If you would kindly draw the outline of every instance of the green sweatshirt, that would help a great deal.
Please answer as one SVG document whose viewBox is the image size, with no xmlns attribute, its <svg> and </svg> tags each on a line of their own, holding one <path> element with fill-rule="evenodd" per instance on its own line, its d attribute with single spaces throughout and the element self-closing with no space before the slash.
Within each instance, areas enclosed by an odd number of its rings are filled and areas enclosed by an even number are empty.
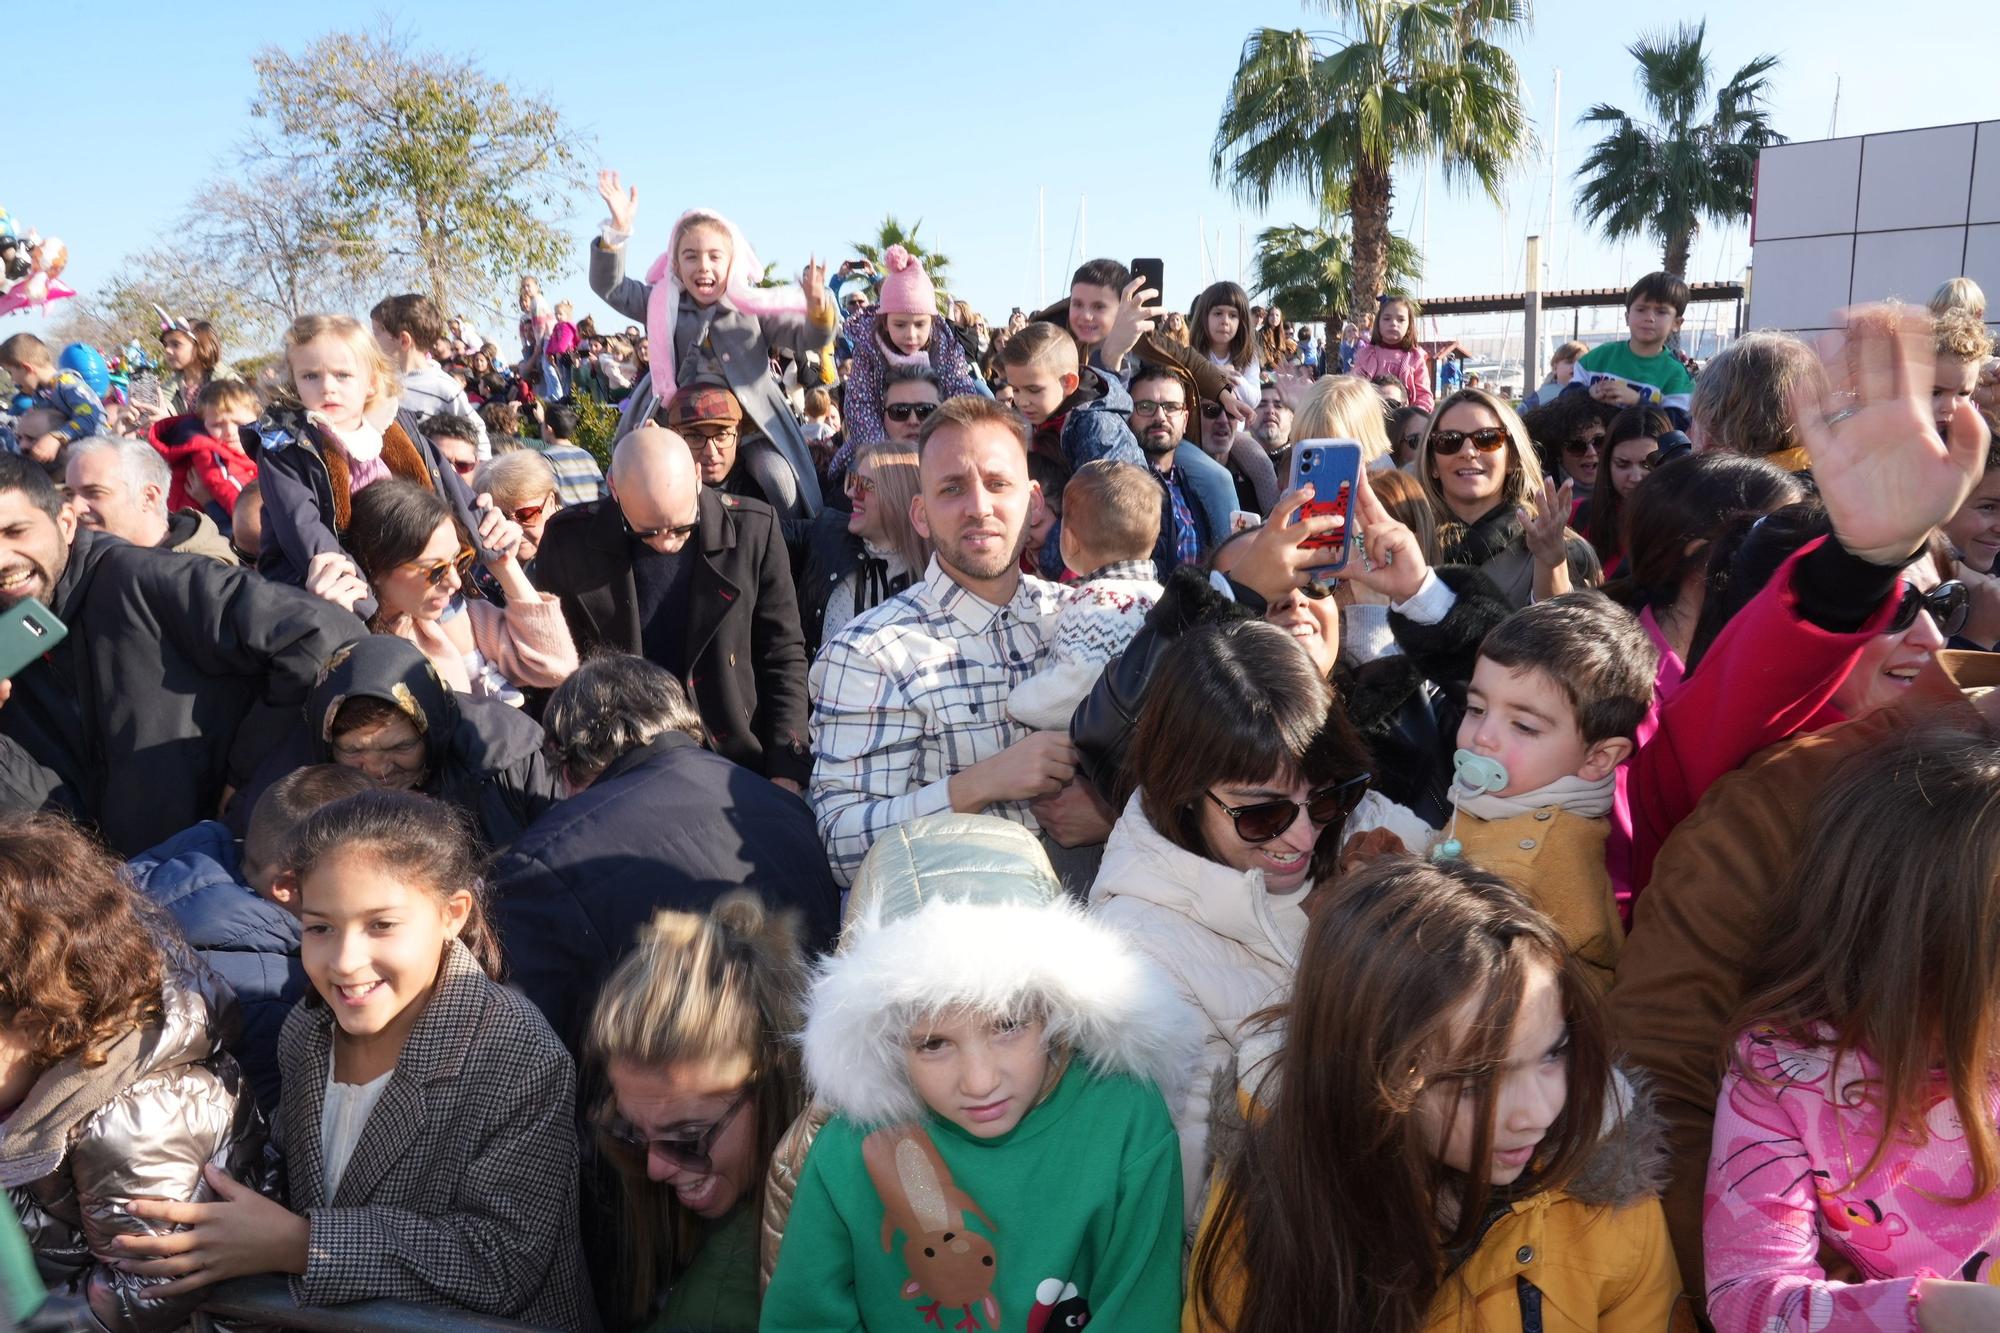
<svg viewBox="0 0 2000 1333">
<path fill-rule="evenodd" d="M 830 1121 L 815 1140 L 801 1177 L 759 1326 L 766 1333 L 835 1333 L 839 1330 L 1057 1333 L 1085 1310 L 1093 1325 L 1135 1333 L 1178 1328 L 1182 1242 L 1182 1193 L 1179 1142 L 1161 1094 L 1152 1084 L 1122 1075 L 1099 1075 L 1079 1061 L 1066 1072 L 1052 1095 L 1004 1137 L 981 1141 L 933 1114 L 916 1127 L 892 1127 L 867 1135 L 842 1116 Z M 885 1177 L 894 1207 L 885 1203 L 874 1176 Z M 877 1169 L 872 1176 L 863 1151 L 868 1140 Z"/>
<path fill-rule="evenodd" d="M 1613 374 L 1658 389 L 1661 399 L 1660 406 L 1670 411 L 1689 412 L 1694 381 L 1683 364 L 1666 349 L 1650 357 L 1641 357 L 1632 350 L 1629 340 L 1604 343 L 1586 353 L 1578 363 L 1585 369 Z"/>
</svg>

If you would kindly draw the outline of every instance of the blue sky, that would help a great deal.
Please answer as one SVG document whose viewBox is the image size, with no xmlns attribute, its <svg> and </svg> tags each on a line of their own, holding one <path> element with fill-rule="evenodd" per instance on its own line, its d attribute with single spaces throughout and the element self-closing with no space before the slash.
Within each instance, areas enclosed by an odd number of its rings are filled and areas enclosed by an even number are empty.
<svg viewBox="0 0 2000 1333">
<path fill-rule="evenodd" d="M 558 5 L 497 0 L 474 7 L 210 3 L 194 10 L 116 0 L 87 10 L 31 5 L 12 16 L 14 132 L 0 177 L 0 206 L 71 246 L 68 281 L 87 292 L 129 252 L 163 241 L 200 182 L 215 173 L 250 121 L 253 53 L 266 42 L 294 48 L 322 32 L 389 13 L 425 44 L 476 56 L 493 75 L 552 97 L 583 136 L 586 161 L 614 166 L 641 189 L 638 252 L 656 254 L 679 210 L 700 203 L 732 215 L 764 258 L 795 269 L 811 250 L 838 259 L 886 213 L 922 223 L 922 237 L 951 256 L 953 287 L 995 319 L 1037 298 L 1036 191 L 1046 189 L 1047 290 L 1059 296 L 1076 253 L 1079 202 L 1085 200 L 1091 254 L 1163 256 L 1170 304 L 1185 306 L 1207 276 L 1237 277 L 1239 226 L 1246 251 L 1264 224 L 1312 220 L 1303 198 L 1256 212 L 1210 184 L 1208 160 L 1216 116 L 1245 35 L 1256 25 L 1332 29 L 1328 15 L 1287 0 L 1225 4 L 1159 0 L 1142 7 L 1011 0 L 1005 5 L 887 3 L 690 5 L 685 3 Z M 1841 135 L 1971 120 L 1993 113 L 1989 79 L 1948 77 L 1953 8 L 1934 0 L 1892 6 L 1848 0 L 1763 2 L 1710 9 L 1709 41 L 1723 75 L 1756 53 L 1776 51 L 1776 123 L 1794 139 L 1826 136 L 1839 75 Z M 1656 265 L 1650 244 L 1606 245 L 1574 219 L 1572 173 L 1589 146 L 1576 118 L 1593 101 L 1638 108 L 1626 44 L 1639 34 L 1699 16 L 1703 7 L 1544 1 L 1517 52 L 1532 113 L 1547 144 L 1555 69 L 1561 68 L 1560 180 L 1549 263 L 1554 286 L 1616 285 Z M 1424 210 L 1424 172 L 1412 167 L 1399 175 L 1396 226 L 1428 244 L 1430 294 L 1519 290 L 1525 234 L 1551 231 L 1547 157 L 1520 168 L 1501 205 L 1437 187 Z M 592 190 L 575 198 L 576 263 L 549 286 L 602 313 L 582 278 L 582 249 L 603 211 Z M 1736 277 L 1748 257 L 1745 231 L 1703 235 L 1690 277 Z M 0 333 L 40 327 L 32 316 L 0 324 Z"/>
</svg>

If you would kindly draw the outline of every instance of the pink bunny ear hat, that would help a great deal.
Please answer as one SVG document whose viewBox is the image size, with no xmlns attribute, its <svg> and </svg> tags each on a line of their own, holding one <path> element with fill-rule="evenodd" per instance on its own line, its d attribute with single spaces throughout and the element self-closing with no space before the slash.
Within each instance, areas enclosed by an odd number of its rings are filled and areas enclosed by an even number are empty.
<svg viewBox="0 0 2000 1333">
<path fill-rule="evenodd" d="M 648 303 L 647 326 L 653 390 L 660 407 L 669 404 L 677 392 L 674 335 L 682 289 L 673 259 L 685 230 L 698 223 L 720 228 L 729 236 L 733 254 L 720 304 L 744 313 L 763 316 L 803 312 L 806 308 L 806 295 L 795 285 L 764 289 L 755 285 L 764 270 L 745 237 L 733 222 L 711 209 L 690 209 L 679 217 L 671 230 L 669 248 L 651 264 L 645 278 L 653 286 Z"/>
</svg>

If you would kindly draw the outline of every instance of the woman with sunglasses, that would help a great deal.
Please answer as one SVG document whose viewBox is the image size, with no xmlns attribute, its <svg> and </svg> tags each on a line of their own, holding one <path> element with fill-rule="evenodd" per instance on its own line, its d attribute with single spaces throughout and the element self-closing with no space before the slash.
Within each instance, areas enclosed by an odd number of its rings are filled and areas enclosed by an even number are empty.
<svg viewBox="0 0 2000 1333">
<path fill-rule="evenodd" d="M 1662 705 L 1659 728 L 1632 761 L 1634 889 L 1644 888 L 1661 845 L 1716 780 L 1776 741 L 1864 716 L 1907 699 L 1934 654 L 1965 622 L 1969 596 L 1955 579 L 1938 525 L 1950 518 L 1983 471 L 1990 435 L 1975 407 L 1962 404 L 1941 436 L 1931 413 L 1932 356 L 1927 324 L 1920 338 L 1894 316 L 1872 311 L 1850 317 L 1844 362 L 1828 369 L 1848 384 L 1840 411 L 1809 410 L 1796 422 L 1821 502 L 1787 506 L 1758 518 L 1742 517 L 1712 543 L 1705 596 L 1681 688 Z"/>
<path fill-rule="evenodd" d="M 537 449 L 523 449 L 500 454 L 480 465 L 471 482 L 475 493 L 491 495 L 498 510 L 520 527 L 522 536 L 514 557 L 532 583 L 534 564 L 548 519 L 562 507 L 559 481 L 548 458 Z"/>
<path fill-rule="evenodd" d="M 1261 621 L 1241 620 L 1191 628 L 1170 650 L 1150 681 L 1124 769 L 1135 785 L 1110 836 L 1090 898 L 1093 911 L 1126 931 L 1164 968 L 1204 1034 L 1202 1067 L 1172 1109 L 1180 1137 L 1188 1222 L 1195 1221 L 1205 1189 L 1209 1097 L 1214 1075 L 1231 1059 L 1243 1021 L 1287 991 L 1306 928 L 1306 899 L 1338 856 L 1345 834 L 1383 823 L 1385 799 L 1370 792 L 1369 755 L 1338 708 L 1326 677 L 1288 632 Z"/>
<path fill-rule="evenodd" d="M 1468 387 L 1439 403 L 1427 433 L 1417 473 L 1438 518 L 1440 549 L 1445 563 L 1480 567 L 1516 610 L 1528 604 L 1534 591 L 1538 559 L 1528 546 L 1525 521 L 1539 515 L 1544 500 L 1541 477 L 1525 426 L 1510 404 L 1482 390 Z M 1574 583 L 1590 582 L 1578 574 L 1579 563 L 1586 570 L 1596 567 L 1580 537 L 1565 534 Z"/>
<path fill-rule="evenodd" d="M 849 621 L 905 589 L 929 565 L 930 542 L 915 531 L 910 519 L 911 502 L 919 490 L 916 446 L 886 441 L 859 447 L 843 480 L 850 507 L 845 512 L 829 505 L 814 521 L 799 589 L 800 614 L 808 656 L 816 655 L 821 644 Z"/>
<path fill-rule="evenodd" d="M 773 1150 L 804 1104 L 796 1040 L 807 973 L 790 918 L 770 913 L 748 892 L 723 897 L 706 915 L 659 911 L 598 995 L 588 1038 L 588 1052 L 604 1087 L 593 1114 L 596 1148 L 616 1174 L 621 1202 L 616 1218 L 598 1215 L 595 1193 L 585 1228 L 601 1231 L 607 1243 L 587 1245 L 601 1312 L 608 1328 L 698 1328 L 718 1333 L 750 1333 L 759 1318 L 759 1225 L 766 1172 Z"/>
<path fill-rule="evenodd" d="M 496 554 L 486 567 L 506 601 L 503 608 L 484 598 L 469 580 L 477 556 L 442 498 L 414 484 L 393 479 L 375 483 L 355 498 L 346 542 L 381 607 L 370 626 L 375 632 L 397 635 L 416 643 L 452 690 L 521 706 L 523 688 L 553 688 L 577 668 L 578 654 L 558 599 L 535 590 L 516 555 L 523 537 L 519 523 L 503 516 L 486 544 Z"/>
</svg>

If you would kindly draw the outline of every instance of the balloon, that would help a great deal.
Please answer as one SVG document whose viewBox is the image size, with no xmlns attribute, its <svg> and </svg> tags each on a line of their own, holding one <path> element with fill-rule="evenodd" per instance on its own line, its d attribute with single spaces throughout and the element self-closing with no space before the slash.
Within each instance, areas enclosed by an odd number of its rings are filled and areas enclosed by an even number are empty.
<svg viewBox="0 0 2000 1333">
<path fill-rule="evenodd" d="M 103 357 L 93 346 L 79 342 L 65 346 L 58 359 L 59 366 L 76 372 L 88 383 L 94 392 L 101 397 L 107 392 L 110 386 L 109 370 Z"/>
<path fill-rule="evenodd" d="M 25 393 L 17 393 L 11 400 L 12 411 L 17 415 L 24 413 L 33 409 L 34 403 L 32 396 Z"/>
</svg>

